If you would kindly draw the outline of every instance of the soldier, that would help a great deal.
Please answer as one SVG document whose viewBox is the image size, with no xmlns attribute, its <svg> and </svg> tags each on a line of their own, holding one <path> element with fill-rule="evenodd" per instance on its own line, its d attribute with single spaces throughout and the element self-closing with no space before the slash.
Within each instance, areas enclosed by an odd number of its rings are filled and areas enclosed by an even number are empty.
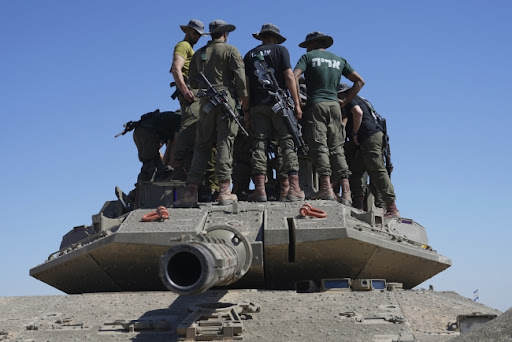
<svg viewBox="0 0 512 342">
<path fill-rule="evenodd" d="M 253 34 L 254 38 L 261 40 L 262 44 L 249 51 L 244 58 L 246 79 L 249 96 L 243 107 L 244 115 L 248 116 L 245 121 L 250 121 L 254 130 L 252 156 L 251 160 L 253 181 L 255 185 L 255 190 L 249 197 L 249 201 L 267 202 L 267 195 L 265 189 L 265 184 L 267 169 L 268 139 L 273 137 L 277 140 L 284 165 L 284 170 L 287 177 L 281 177 L 281 188 L 288 188 L 287 192 L 283 197 L 290 201 L 297 201 L 304 200 L 304 193 L 300 189 L 298 176 L 299 164 L 292 137 L 280 112 L 276 113 L 271 109 L 276 100 L 268 92 L 255 73 L 254 61 L 257 60 L 256 56 L 262 54 L 269 67 L 274 68 L 274 75 L 280 88 L 289 90 L 295 105 L 295 112 L 298 120 L 302 117 L 298 88 L 291 67 L 289 53 L 285 47 L 280 45 L 286 40 L 280 33 L 279 28 L 271 23 L 263 24 L 260 31 Z"/>
<path fill-rule="evenodd" d="M 232 169 L 233 143 L 238 130 L 237 124 L 227 116 L 222 106 L 214 106 L 208 113 L 204 111 L 210 104 L 210 99 L 207 95 L 200 99 L 199 117 L 193 158 L 187 182 L 187 190 L 182 200 L 175 202 L 176 207 L 190 207 L 197 206 L 197 194 L 198 186 L 203 178 L 203 174 L 215 142 L 217 151 L 215 171 L 219 182 L 220 190 L 217 200 L 220 205 L 227 204 L 237 201 L 237 195 L 231 194 L 230 184 Z M 244 64 L 239 52 L 235 47 L 226 43 L 229 32 L 234 31 L 236 27 L 221 20 L 216 20 L 209 24 L 210 34 L 212 39 L 193 56 L 190 66 L 189 75 L 189 82 L 192 88 L 206 90 L 199 83 L 196 78 L 201 71 L 212 85 L 219 91 L 225 90 L 227 94 L 227 103 L 234 111 L 236 98 L 242 102 L 247 95 L 245 80 Z"/>
<path fill-rule="evenodd" d="M 186 180 L 186 174 L 185 169 L 191 159 L 196 134 L 199 106 L 199 100 L 195 98 L 194 94 L 191 89 L 187 86 L 187 79 L 190 62 L 194 53 L 193 47 L 204 33 L 204 24 L 200 21 L 196 19 L 191 19 L 187 25 L 180 25 L 181 30 L 185 33 L 184 39 L 175 46 L 173 57 L 172 66 L 170 70 L 173 76 L 177 90 L 173 96 L 177 96 L 181 106 L 182 118 L 179 135 L 176 143 L 173 179 L 178 180 Z"/>
<path fill-rule="evenodd" d="M 134 190 L 130 191 L 129 195 L 125 196 L 120 189 L 116 186 L 116 194 L 121 201 L 126 209 L 133 210 L 138 201 L 138 183 L 148 181 L 163 180 L 170 176 L 169 171 L 173 170 L 166 167 L 169 161 L 163 161 L 160 152 L 161 147 L 166 143 L 166 156 L 172 158 L 171 150 L 179 129 L 181 117 L 179 110 L 175 112 L 170 111 L 162 112 L 158 110 L 142 115 L 139 121 L 135 122 L 131 121 L 125 125 L 125 130 L 117 135 L 125 134 L 134 128 L 133 138 L 138 151 L 138 158 L 142 164 L 140 172 L 137 178 L 137 183 Z"/>
<path fill-rule="evenodd" d="M 320 32 L 311 32 L 299 46 L 307 49 L 307 53 L 300 58 L 294 70 L 294 74 L 298 84 L 300 77 L 304 72 L 307 90 L 307 100 L 303 123 L 303 131 L 305 139 L 309 146 L 313 161 L 320 178 L 320 190 L 311 198 L 318 199 L 334 200 L 335 196 L 331 184 L 331 175 L 335 184 L 339 182 L 342 189 L 342 204 L 351 205 L 351 198 L 349 182 L 350 171 L 346 162 L 343 150 L 345 134 L 341 121 L 341 109 L 338 102 L 337 91 L 340 79 L 342 75 L 355 83 L 345 94 L 343 100 L 348 102 L 357 94 L 364 84 L 363 79 L 348 63 L 345 59 L 325 50 L 333 44 L 333 38 Z"/>
<path fill-rule="evenodd" d="M 386 168 L 383 156 L 384 144 L 384 128 L 375 116 L 373 108 L 369 103 L 359 96 L 355 96 L 351 101 L 343 105 L 343 112 L 348 119 L 346 128 L 350 139 L 359 151 L 352 162 L 353 166 L 350 178 L 350 186 L 353 192 L 353 197 L 354 207 L 361 209 L 363 208 L 363 180 L 364 172 L 367 172 L 371 180 L 371 184 L 375 185 L 377 192 L 381 195 L 386 207 L 384 218 L 388 219 L 401 216 L 395 204 L 396 197 L 393 186 Z M 347 84 L 342 84 L 339 89 L 340 97 L 343 97 L 343 93 L 349 89 Z"/>
</svg>

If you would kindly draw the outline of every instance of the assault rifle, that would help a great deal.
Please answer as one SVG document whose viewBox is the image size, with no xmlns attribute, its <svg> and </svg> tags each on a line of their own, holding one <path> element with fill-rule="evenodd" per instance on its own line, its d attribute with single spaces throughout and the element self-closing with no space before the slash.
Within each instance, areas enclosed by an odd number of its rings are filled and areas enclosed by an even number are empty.
<svg viewBox="0 0 512 342">
<path fill-rule="evenodd" d="M 262 53 L 259 53 L 256 60 L 254 61 L 255 73 L 263 87 L 267 89 L 269 94 L 275 98 L 276 102 L 272 108 L 275 113 L 281 112 L 286 125 L 291 135 L 297 149 L 301 149 L 304 154 L 308 154 L 308 147 L 303 138 L 300 125 L 295 117 L 293 109 L 294 108 L 294 104 L 288 92 L 280 88 L 274 74 L 274 69 L 269 67 Z"/>
<path fill-rule="evenodd" d="M 394 167 L 391 160 L 391 153 L 389 141 L 389 136 L 387 133 L 386 121 L 385 119 L 381 117 L 382 121 L 383 131 L 384 135 L 383 148 L 383 153 L 385 160 L 385 166 L 389 176 L 390 178 Z"/>
<path fill-rule="evenodd" d="M 214 108 L 221 105 L 223 110 L 225 114 L 224 118 L 228 117 L 235 121 L 236 123 L 242 131 L 244 135 L 249 136 L 248 132 L 245 129 L 238 119 L 236 115 L 231 107 L 227 102 L 228 98 L 226 90 L 217 90 L 209 81 L 206 77 L 203 72 L 199 72 L 201 73 L 197 76 L 197 80 L 208 88 L 205 92 L 199 92 L 196 96 L 200 98 L 208 95 L 210 102 L 203 108 L 206 113 L 208 113 Z"/>
<path fill-rule="evenodd" d="M 182 94 L 181 90 L 178 88 L 176 82 L 171 82 L 170 85 L 171 88 L 176 87 L 176 90 L 171 94 L 171 98 L 174 100 L 181 94 Z"/>
<path fill-rule="evenodd" d="M 119 133 L 115 135 L 115 138 L 120 137 L 118 136 L 124 135 L 128 132 L 132 131 L 133 130 L 140 125 L 140 123 L 144 121 L 154 115 L 159 113 L 160 111 L 161 110 L 157 109 L 155 111 L 147 113 L 141 116 L 140 120 L 136 121 L 130 121 L 126 123 L 123 125 L 124 129 L 124 130 Z"/>
</svg>

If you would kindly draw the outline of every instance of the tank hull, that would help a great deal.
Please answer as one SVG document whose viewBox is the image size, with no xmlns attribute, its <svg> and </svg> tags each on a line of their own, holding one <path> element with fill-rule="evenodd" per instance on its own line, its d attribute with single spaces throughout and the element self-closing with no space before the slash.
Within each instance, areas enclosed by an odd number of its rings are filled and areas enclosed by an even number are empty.
<svg viewBox="0 0 512 342">
<path fill-rule="evenodd" d="M 458 315 L 478 312 L 488 315 L 500 315 L 498 311 L 451 292 L 440 292 L 424 290 L 349 292 L 297 293 L 293 291 L 245 290 L 216 291 L 210 290 L 200 295 L 180 296 L 171 292 L 103 293 L 94 294 L 26 297 L 0 297 L 0 341 L 4 338 L 8 341 L 92 341 L 176 341 L 188 335 L 195 335 L 188 340 L 208 340 L 213 338 L 199 332 L 198 324 L 189 322 L 194 310 L 200 305 L 217 303 L 238 305 L 249 302 L 259 305 L 260 311 L 243 315 L 240 321 L 223 317 L 210 326 L 210 333 L 216 334 L 216 341 L 233 332 L 234 337 L 226 340 L 260 341 L 388 341 L 445 342 L 457 337 L 460 333 L 449 326 L 456 321 Z M 506 328 L 495 341 L 506 341 Z M 463 341 L 483 341 L 471 339 Z"/>
<path fill-rule="evenodd" d="M 336 278 L 367 279 L 384 279 L 388 282 L 400 282 L 406 289 L 414 287 L 450 266 L 452 261 L 429 248 L 424 227 L 409 219 L 396 219 L 383 224 L 381 216 L 373 212 L 365 213 L 333 201 L 309 201 L 312 205 L 326 212 L 327 218 L 302 218 L 299 213 L 302 202 L 289 203 L 269 202 L 263 204 L 240 202 L 233 206 L 222 206 L 207 204 L 191 209 L 169 209 L 170 219 L 159 222 L 141 222 L 141 217 L 151 211 L 147 209 L 135 210 L 118 218 L 118 223 L 81 240 L 63 247 L 42 264 L 30 270 L 30 275 L 68 294 L 121 291 L 160 291 L 165 289 L 159 277 L 159 264 L 161 256 L 173 247 L 215 226 L 225 226 L 238 231 L 250 242 L 253 251 L 251 267 L 245 276 L 226 288 L 294 289 L 297 282 L 310 280 L 318 284 L 324 279 Z"/>
</svg>

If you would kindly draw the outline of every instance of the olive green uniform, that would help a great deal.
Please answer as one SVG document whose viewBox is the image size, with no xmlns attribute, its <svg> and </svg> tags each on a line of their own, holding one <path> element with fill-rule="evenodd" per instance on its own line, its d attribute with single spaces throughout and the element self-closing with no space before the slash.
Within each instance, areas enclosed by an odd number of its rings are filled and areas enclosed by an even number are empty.
<svg viewBox="0 0 512 342">
<path fill-rule="evenodd" d="M 181 107 L 182 119 L 178 138 L 175 149 L 175 160 L 184 160 L 191 157 L 195 140 L 199 108 L 199 100 L 195 99 L 193 103 L 188 102 L 180 92 L 178 98 Z M 180 56 L 185 59 L 185 60 L 182 70 L 183 75 L 187 80 L 189 67 L 194 51 L 190 43 L 184 40 L 177 44 L 174 49 L 174 54 Z"/>
<path fill-rule="evenodd" d="M 286 81 L 284 75 L 285 70 L 291 69 L 289 53 L 286 47 L 278 44 L 269 43 L 271 44 L 262 44 L 252 49 L 245 55 L 244 60 L 246 67 L 246 76 L 249 80 L 250 98 L 250 114 L 252 125 L 254 129 L 254 134 L 251 163 L 253 167 L 252 174 L 254 176 L 267 173 L 267 161 L 268 141 L 272 138 L 276 139 L 280 150 L 285 174 L 292 173 L 296 173 L 299 169 L 299 165 L 294 143 L 281 112 L 274 113 L 273 107 L 276 101 L 274 97 L 268 93 L 268 88 L 262 84 L 257 73 L 254 63 L 258 56 L 263 56 L 269 67 L 273 70 L 274 76 L 278 86 L 282 89 L 286 89 Z"/>
<path fill-rule="evenodd" d="M 253 167 L 252 171 L 252 175 L 267 174 L 267 157 L 268 143 L 269 139 L 275 137 L 277 141 L 280 151 L 280 156 L 283 163 L 282 168 L 285 172 L 297 172 L 299 168 L 298 158 L 295 152 L 295 146 L 290 133 L 284 121 L 281 113 L 274 113 L 271 106 L 256 106 L 251 108 L 250 115 L 255 134 L 253 145 L 253 150 L 251 162 Z"/>
<path fill-rule="evenodd" d="M 133 135 L 133 139 L 137 147 L 139 160 L 143 163 L 141 170 L 138 176 L 138 182 L 147 181 L 152 181 L 156 179 L 164 173 L 164 166 L 161 159 L 160 152 L 161 145 L 169 140 L 173 141 L 174 135 L 180 125 L 181 114 L 169 111 L 167 112 L 149 113 L 142 116 L 140 123 L 135 129 Z"/>
<path fill-rule="evenodd" d="M 337 91 L 341 75 L 347 76 L 354 71 L 346 60 L 328 51 L 313 50 L 303 55 L 299 60 L 295 68 L 303 71 L 305 77 L 308 97 L 305 111 L 303 115 L 303 133 L 310 150 L 316 170 L 319 175 L 330 175 L 336 183 L 342 178 L 348 178 L 351 174 L 344 156 L 343 145 L 345 138 L 345 131 L 341 121 L 341 109 L 337 99 Z"/>
<path fill-rule="evenodd" d="M 377 191 L 376 200 L 386 203 L 394 203 L 396 199 L 395 192 L 385 165 L 383 154 L 385 145 L 384 132 L 385 127 L 377 118 L 376 113 L 371 103 L 359 96 L 355 96 L 343 109 L 343 113 L 348 119 L 347 124 L 347 128 L 353 132 L 354 119 L 352 109 L 357 106 L 363 113 L 359 127 L 357 132 L 355 132 L 359 145 L 358 153 L 356 153 L 351 166 L 352 174 L 350 178 L 350 184 L 354 198 L 363 196 L 363 188 L 366 183 L 363 176 L 366 171 L 370 177 L 371 183 Z M 350 140 L 353 142 L 353 136 Z"/>
<path fill-rule="evenodd" d="M 200 99 L 200 107 L 193 159 L 188 178 L 189 183 L 200 184 L 203 178 L 203 174 L 211 154 L 211 150 L 215 142 L 217 151 L 215 172 L 219 182 L 230 180 L 232 171 L 233 143 L 238 130 L 237 124 L 227 117 L 221 106 L 217 106 L 211 109 L 208 114 L 204 110 L 211 100 L 206 96 Z M 198 73 L 203 72 L 212 85 L 219 91 L 226 90 L 228 94 L 228 105 L 235 110 L 235 98 L 241 98 L 247 95 L 245 80 L 244 64 L 238 49 L 220 40 L 212 40 L 194 54 L 189 68 L 189 84 L 194 89 L 203 90 L 207 89 L 196 80 Z"/>
</svg>

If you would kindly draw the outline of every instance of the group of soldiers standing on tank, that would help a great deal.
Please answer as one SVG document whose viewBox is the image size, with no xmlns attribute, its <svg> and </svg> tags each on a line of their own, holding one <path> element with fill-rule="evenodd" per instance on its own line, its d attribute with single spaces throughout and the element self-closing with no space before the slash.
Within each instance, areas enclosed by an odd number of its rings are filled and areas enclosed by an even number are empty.
<svg viewBox="0 0 512 342">
<path fill-rule="evenodd" d="M 363 209 L 364 172 L 368 174 L 374 187 L 381 196 L 385 206 L 385 218 L 400 217 L 395 202 L 395 193 L 383 161 L 383 132 L 373 122 L 371 105 L 357 95 L 365 82 L 346 60 L 326 50 L 333 44 L 333 38 L 320 32 L 311 32 L 299 46 L 307 50 L 292 70 L 288 50 L 282 44 L 286 39 L 275 24 L 265 24 L 252 36 L 262 42 L 242 58 L 237 48 L 227 43 L 229 33 L 236 27 L 221 20 L 214 20 L 209 25 L 209 32 L 205 34 L 203 22 L 192 18 L 188 24 L 180 26 L 186 37 L 175 46 L 171 71 L 181 108 L 181 124 L 173 148 L 173 179 L 186 181 L 186 190 L 183 196 L 174 203 L 174 207 L 197 207 L 199 186 L 204 183 L 205 171 L 211 165 L 218 184 L 217 202 L 222 205 L 236 201 L 240 177 L 233 177 L 233 153 L 239 140 L 250 141 L 250 152 L 245 146 L 241 149 L 250 154 L 250 167 L 244 167 L 245 172 L 250 172 L 255 188 L 246 200 L 260 202 L 270 200 L 265 186 L 269 178 L 268 156 L 271 145 L 280 162 L 277 172 L 279 185 L 279 201 L 303 201 L 305 196 L 299 185 L 299 161 L 295 144 L 280 112 L 273 111 L 275 100 L 258 78 L 253 62 L 258 55 L 263 55 L 265 62 L 272 68 L 280 88 L 287 89 L 294 104 L 295 117 L 301 122 L 303 136 L 309 148 L 308 154 L 319 177 L 319 189 L 310 199 L 334 200 Z M 227 116 L 222 105 L 212 106 L 209 97 L 204 95 L 205 87 L 197 78 L 202 73 L 218 91 L 225 91 L 227 104 L 237 113 L 237 106 L 243 113 L 247 130 L 251 133 L 249 140 L 237 138 L 238 124 Z M 349 164 L 345 156 L 344 145 L 346 137 L 357 150 Z M 193 47 L 203 35 L 210 35 L 212 39 L 195 53 Z M 302 102 L 299 81 L 305 84 L 307 100 Z M 341 75 L 353 82 L 353 86 L 340 85 Z M 335 194 L 332 187 L 341 189 L 341 197 Z M 231 192 L 231 178 L 237 178 Z"/>
</svg>

